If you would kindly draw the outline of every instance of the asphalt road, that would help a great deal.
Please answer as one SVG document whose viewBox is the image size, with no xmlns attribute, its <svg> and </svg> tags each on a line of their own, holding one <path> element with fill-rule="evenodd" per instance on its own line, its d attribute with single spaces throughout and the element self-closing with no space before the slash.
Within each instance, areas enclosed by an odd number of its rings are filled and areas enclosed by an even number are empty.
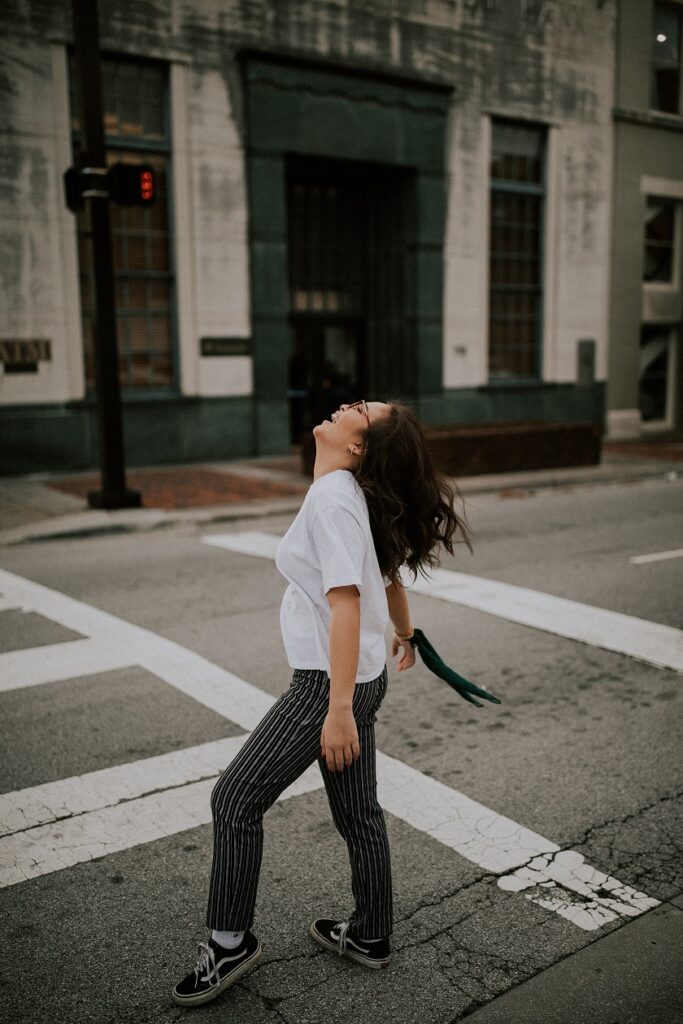
<svg viewBox="0 0 683 1024">
<path fill-rule="evenodd" d="M 317 947 L 306 934 L 313 916 L 345 916 L 353 907 L 347 856 L 320 786 L 276 803 L 266 815 L 264 856 L 254 930 L 266 947 L 262 961 L 219 1001 L 200 1011 L 203 1020 L 319 1022 L 453 1023 L 623 928 L 683 891 L 683 767 L 680 742 L 682 697 L 680 672 L 567 637 L 561 610 L 556 634 L 426 595 L 412 595 L 413 616 L 447 662 L 500 697 L 503 703 L 474 709 L 423 667 L 390 675 L 389 690 L 376 725 L 381 777 L 407 765 L 427 808 L 475 807 L 477 846 L 424 825 L 410 793 L 385 810 L 392 852 L 395 916 L 392 965 L 385 971 L 372 972 Z M 123 766 L 121 779 L 143 778 L 128 796 L 133 814 L 141 796 L 165 787 L 143 779 L 153 759 L 206 744 L 234 743 L 250 729 L 249 701 L 236 697 L 232 719 L 214 698 L 198 701 L 192 661 L 175 664 L 175 683 L 155 674 L 153 656 L 173 662 L 172 648 L 155 645 L 154 637 L 172 641 L 249 684 L 270 701 L 287 688 L 290 677 L 279 632 L 279 604 L 285 586 L 272 561 L 204 544 L 202 537 L 246 530 L 282 534 L 287 516 L 206 528 L 189 524 L 154 532 L 24 544 L 0 551 L 1 569 L 149 631 L 143 658 L 124 629 L 107 667 L 94 641 L 92 662 L 49 678 L 60 648 L 92 634 L 80 605 L 68 627 L 30 604 L 0 606 L 0 651 L 17 655 L 7 666 L 30 675 L 0 693 L 1 794 L 14 794 L 41 785 L 56 801 L 61 781 Z M 3 951 L 0 963 L 0 1002 L 7 1022 L 164 1022 L 185 1017 L 170 1001 L 170 988 L 195 962 L 197 941 L 202 940 L 211 843 L 211 824 L 178 825 L 168 804 L 158 838 L 118 838 L 119 849 L 101 855 L 88 845 L 93 811 L 81 810 L 83 858 L 37 868 L 24 839 L 38 836 L 42 849 L 69 841 L 74 811 L 47 810 L 42 818 L 13 828 L 12 844 L 0 850 L 0 868 L 16 855 L 30 878 L 8 875 L 0 894 Z M 467 497 L 468 520 L 474 531 L 475 556 L 462 545 L 443 567 L 632 616 L 635 637 L 641 620 L 681 629 L 682 557 L 632 564 L 630 556 L 681 548 L 681 481 L 653 481 L 546 489 L 506 498 L 491 494 Z M 540 873 L 537 885 L 501 887 L 501 876 L 521 876 L 485 866 L 500 847 L 506 819 L 602 873 L 592 890 L 605 901 L 613 878 L 619 881 L 620 905 L 594 927 L 577 924 L 591 897 Z M 660 1024 L 679 1006 L 672 977 L 670 990 L 651 994 Z M 193 784 L 189 777 L 174 787 L 181 800 Z M 595 1024 L 628 1018 L 602 1017 L 596 1006 Z M 34 670 L 47 681 L 26 686 Z"/>
</svg>

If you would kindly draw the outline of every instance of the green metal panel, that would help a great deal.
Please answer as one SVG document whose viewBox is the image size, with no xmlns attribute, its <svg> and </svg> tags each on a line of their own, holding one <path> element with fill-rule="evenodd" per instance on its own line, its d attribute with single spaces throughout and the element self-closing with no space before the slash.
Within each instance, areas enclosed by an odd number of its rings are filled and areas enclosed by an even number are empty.
<svg viewBox="0 0 683 1024">
<path fill-rule="evenodd" d="M 286 217 L 284 167 L 282 153 L 257 154 L 253 153 L 250 158 L 248 168 L 250 192 L 259 199 L 250 205 L 250 231 L 253 239 L 272 238 L 281 239 L 286 231 Z"/>
<path fill-rule="evenodd" d="M 258 431 L 258 453 L 262 455 L 278 454 L 289 450 L 289 411 L 287 403 L 278 398 L 273 399 L 257 398 L 255 409 L 255 420 Z"/>
<path fill-rule="evenodd" d="M 262 316 L 271 317 L 275 315 L 286 316 L 289 308 L 289 300 L 287 278 L 287 244 L 284 238 L 263 240 L 251 237 L 251 273 L 253 282 L 252 293 L 252 309 L 257 317 Z"/>
<path fill-rule="evenodd" d="M 431 318 L 441 318 L 442 310 L 443 282 L 443 254 L 440 246 L 421 246 L 416 249 L 415 256 L 415 266 L 417 293 L 417 305 L 416 312 L 418 319 L 423 316 Z"/>
<path fill-rule="evenodd" d="M 440 316 L 435 318 L 421 317 L 415 321 L 415 341 L 417 357 L 416 362 L 416 392 L 418 396 L 424 396 L 440 394 L 442 390 L 442 328 Z"/>
<path fill-rule="evenodd" d="M 416 208 L 418 215 L 414 230 L 417 243 L 421 245 L 427 245 L 442 246 L 444 237 L 446 210 L 446 189 L 443 175 L 436 175 L 422 172 L 417 174 L 415 182 L 416 195 L 415 196 Z"/>
</svg>

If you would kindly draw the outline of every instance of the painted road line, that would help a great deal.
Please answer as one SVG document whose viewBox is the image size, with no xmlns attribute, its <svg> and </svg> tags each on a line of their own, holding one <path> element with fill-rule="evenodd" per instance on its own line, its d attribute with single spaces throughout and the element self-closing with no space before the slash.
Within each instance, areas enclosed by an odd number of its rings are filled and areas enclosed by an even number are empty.
<svg viewBox="0 0 683 1024">
<path fill-rule="evenodd" d="M 91 811 L 98 810 L 160 791 L 215 777 L 227 766 L 244 743 L 248 734 L 235 737 L 229 737 L 188 748 L 51 782 L 9 793 L 0 794 L 0 837 Z"/>
<path fill-rule="evenodd" d="M 81 863 L 173 835 L 212 822 L 210 796 L 217 776 L 208 779 L 168 789 L 9 835 L 0 839 L 0 889 Z M 277 798 L 281 801 L 323 787 L 320 773 L 314 764 Z"/>
<path fill-rule="evenodd" d="M 525 896 L 538 905 L 559 914 L 585 930 L 593 930 L 621 916 L 636 916 L 658 905 L 658 901 L 585 863 L 584 855 L 572 850 L 559 850 L 554 854 L 536 857 L 528 864 L 498 879 L 498 887 L 513 892 L 531 889 Z M 574 902 L 567 898 L 567 892 L 576 894 Z"/>
<path fill-rule="evenodd" d="M 274 559 L 276 550 L 282 537 L 257 531 L 246 531 L 232 534 L 208 535 L 202 537 L 202 541 L 206 544 L 223 548 L 235 552 L 268 559 Z"/>
<path fill-rule="evenodd" d="M 137 663 L 214 711 L 251 730 L 277 699 L 179 645 L 43 586 L 0 570 L 0 591 L 21 600 L 22 604 L 82 634 L 92 631 L 104 642 L 119 642 L 126 650 L 135 651 Z M 535 857 L 563 852 L 552 842 L 396 759 L 378 751 L 378 795 L 388 811 L 452 849 L 485 870 L 495 873 L 525 869 Z M 182 796 L 162 799 L 168 793 L 182 794 L 206 783 L 200 782 L 84 813 L 53 823 L 17 832 L 0 840 L 0 876 L 6 885 L 75 863 L 169 835 L 208 821 L 206 808 L 186 810 Z M 598 928 L 600 924 L 584 910 L 600 907 L 599 897 L 580 893 L 577 888 L 557 880 L 547 871 L 540 891 L 525 892 L 525 897 L 557 913 L 583 928 Z M 323 785 L 314 765 L 294 785 L 294 792 L 309 791 Z M 609 910 L 631 916 L 635 902 L 623 901 L 623 911 L 613 910 L 620 902 L 612 899 Z M 140 765 L 120 766 L 139 777 Z M 140 804 L 159 819 L 150 821 L 148 812 L 137 814 Z M 648 902 L 646 909 L 658 903 L 641 894 L 635 894 Z M 622 885 L 623 892 L 634 892 Z"/>
<path fill-rule="evenodd" d="M 461 793 L 397 760 L 378 752 L 378 800 L 385 809 L 488 871 L 498 874 L 522 859 L 526 862 L 514 872 L 498 879 L 497 885 L 505 891 L 531 890 L 523 894 L 528 900 L 558 914 L 585 930 L 595 930 L 620 915 L 633 916 L 659 905 L 658 901 L 587 865 L 582 854 L 572 850 L 562 850 L 558 845 L 504 816 L 485 807 Z"/>
<path fill-rule="evenodd" d="M 411 588 L 416 593 L 465 606 L 502 618 L 596 647 L 613 651 L 656 666 L 683 672 L 683 631 L 675 628 L 522 587 L 449 570 L 435 569 L 429 581 L 418 579 Z"/>
<path fill-rule="evenodd" d="M 100 640 L 86 638 L 77 640 L 8 652 L 0 655 L 0 692 L 76 678 L 130 666 L 135 663 L 125 649 Z"/>
<path fill-rule="evenodd" d="M 431 571 L 429 580 L 419 578 L 413 583 L 406 580 L 406 589 L 421 595 L 453 603 L 596 647 L 613 651 L 656 666 L 683 672 L 683 630 L 519 586 L 455 571 L 438 568 Z M 247 535 L 248 541 L 242 542 L 242 534 L 213 535 L 211 543 L 229 550 L 255 554 L 261 536 L 261 557 L 268 557 L 280 539 L 271 535 L 252 532 Z"/>
<path fill-rule="evenodd" d="M 139 665 L 202 704 L 247 730 L 253 729 L 271 706 L 273 698 L 265 692 L 174 642 L 51 589 L 0 569 L 0 593 L 51 620 L 114 649 L 125 651 L 127 664 Z"/>
<path fill-rule="evenodd" d="M 656 561 L 672 559 L 683 557 L 683 548 L 670 550 L 635 556 L 630 556 L 629 561 L 634 564 L 643 564 Z"/>
</svg>

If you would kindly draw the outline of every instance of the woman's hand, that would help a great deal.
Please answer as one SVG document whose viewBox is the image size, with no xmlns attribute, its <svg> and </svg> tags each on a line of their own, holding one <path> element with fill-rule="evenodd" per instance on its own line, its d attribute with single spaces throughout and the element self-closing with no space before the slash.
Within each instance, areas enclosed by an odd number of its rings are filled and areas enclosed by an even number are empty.
<svg viewBox="0 0 683 1024">
<path fill-rule="evenodd" d="M 325 720 L 321 735 L 321 756 L 326 760 L 328 769 L 333 772 L 337 770 L 342 771 L 345 766 L 349 766 L 360 757 L 360 749 L 357 728 L 352 708 L 329 710 Z"/>
<path fill-rule="evenodd" d="M 403 648 L 403 653 L 399 661 L 396 666 L 398 672 L 411 667 L 415 664 L 415 650 L 410 641 L 402 641 L 394 634 L 392 641 L 391 652 L 392 656 L 396 656 L 401 648 Z"/>
</svg>

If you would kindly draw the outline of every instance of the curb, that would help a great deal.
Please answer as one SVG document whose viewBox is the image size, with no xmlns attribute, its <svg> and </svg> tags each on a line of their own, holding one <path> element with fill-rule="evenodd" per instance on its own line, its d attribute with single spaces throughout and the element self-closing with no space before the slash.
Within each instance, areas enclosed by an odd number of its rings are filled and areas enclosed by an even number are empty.
<svg viewBox="0 0 683 1024">
<path fill-rule="evenodd" d="M 0 547 L 42 541 L 75 539 L 158 530 L 189 523 L 201 525 L 297 513 L 303 499 L 302 495 L 291 498 L 258 500 L 236 504 L 166 511 L 158 509 L 85 510 L 55 517 L 0 532 Z M 532 471 L 526 473 L 477 476 L 458 479 L 457 484 L 463 496 L 507 491 L 516 492 L 574 486 L 587 486 L 611 483 L 629 483 L 652 478 L 665 478 L 673 481 L 683 477 L 683 465 L 663 461 L 658 465 L 645 463 Z"/>
<path fill-rule="evenodd" d="M 81 539 L 89 537 L 152 531 L 184 524 L 207 524 L 293 513 L 298 512 L 303 496 L 293 499 L 275 499 L 245 503 L 233 506 L 218 506 L 168 511 L 157 509 L 144 509 L 105 511 L 84 511 L 37 522 L 25 527 L 19 527 L 0 532 L 0 547 L 40 541 Z"/>
</svg>

